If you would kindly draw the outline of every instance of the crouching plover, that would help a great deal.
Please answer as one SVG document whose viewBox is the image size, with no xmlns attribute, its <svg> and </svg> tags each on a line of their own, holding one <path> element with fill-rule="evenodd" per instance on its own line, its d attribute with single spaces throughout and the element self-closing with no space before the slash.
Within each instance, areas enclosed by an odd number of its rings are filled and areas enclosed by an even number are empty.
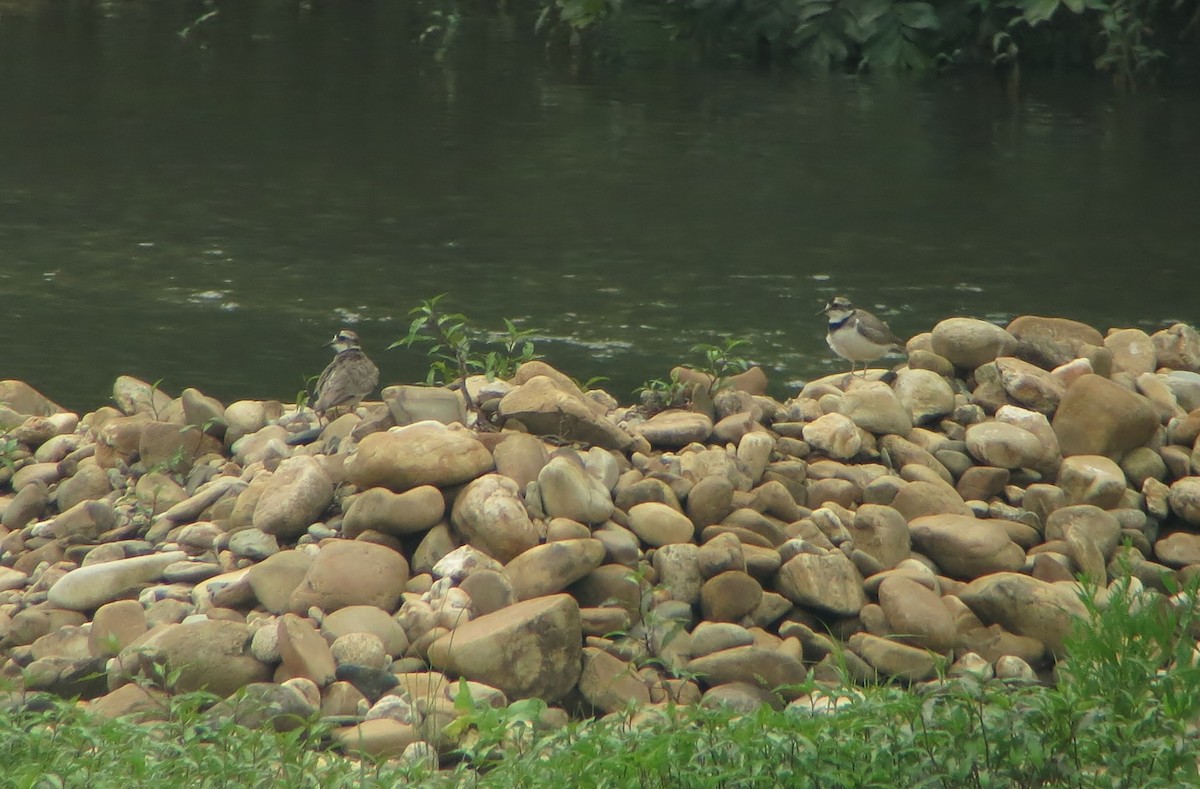
<svg viewBox="0 0 1200 789">
<path fill-rule="evenodd" d="M 337 409 L 347 412 L 354 409 L 378 384 L 379 370 L 361 349 L 359 337 L 353 330 L 341 329 L 327 345 L 334 348 L 335 356 L 319 377 L 316 385 L 314 409 L 321 418 L 328 412 Z"/>
</svg>

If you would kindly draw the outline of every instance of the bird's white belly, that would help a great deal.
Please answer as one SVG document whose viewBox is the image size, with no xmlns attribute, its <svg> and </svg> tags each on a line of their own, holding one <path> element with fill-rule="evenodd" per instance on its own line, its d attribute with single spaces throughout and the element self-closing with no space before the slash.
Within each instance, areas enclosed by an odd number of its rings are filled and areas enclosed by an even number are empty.
<svg viewBox="0 0 1200 789">
<path fill-rule="evenodd" d="M 827 333 L 827 342 L 833 351 L 842 357 L 853 362 L 865 362 L 877 360 L 888 352 L 889 348 L 872 342 L 853 329 Z"/>
</svg>

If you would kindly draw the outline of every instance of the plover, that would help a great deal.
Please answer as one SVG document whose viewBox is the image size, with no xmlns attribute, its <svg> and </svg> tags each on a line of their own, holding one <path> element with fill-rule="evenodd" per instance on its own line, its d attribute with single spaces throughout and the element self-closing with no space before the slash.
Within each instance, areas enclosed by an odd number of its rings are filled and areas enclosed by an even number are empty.
<svg viewBox="0 0 1200 789">
<path fill-rule="evenodd" d="M 851 374 L 855 372 L 858 361 L 864 363 L 863 378 L 866 374 L 866 364 L 876 360 L 892 351 L 904 352 L 903 342 L 893 334 L 887 324 L 869 312 L 855 307 L 848 299 L 842 296 L 835 296 L 821 312 L 828 316 L 827 343 L 836 354 L 852 363 Z"/>
<path fill-rule="evenodd" d="M 327 345 L 334 348 L 335 356 L 320 376 L 316 384 L 314 409 L 320 417 L 335 409 L 343 409 L 347 412 L 356 407 L 361 400 L 373 391 L 378 384 L 379 376 L 378 368 L 362 351 L 358 335 L 350 329 L 341 329 Z"/>
</svg>

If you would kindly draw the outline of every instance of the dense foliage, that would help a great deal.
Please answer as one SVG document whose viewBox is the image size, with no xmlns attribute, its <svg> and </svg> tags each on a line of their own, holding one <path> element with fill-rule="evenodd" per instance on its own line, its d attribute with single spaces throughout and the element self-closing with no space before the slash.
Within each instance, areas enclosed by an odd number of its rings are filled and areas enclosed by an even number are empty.
<svg viewBox="0 0 1200 789">
<path fill-rule="evenodd" d="M 567 30 L 576 42 L 582 34 L 629 14 L 653 11 L 670 33 L 693 40 L 709 52 L 838 68 L 930 69 L 989 62 L 1008 67 L 1018 60 L 1029 63 L 1086 66 L 1108 73 L 1129 87 L 1154 78 L 1164 66 L 1195 56 L 1200 36 L 1200 0 L 886 0 L 625 0 L 544 0 L 540 27 Z"/>
</svg>

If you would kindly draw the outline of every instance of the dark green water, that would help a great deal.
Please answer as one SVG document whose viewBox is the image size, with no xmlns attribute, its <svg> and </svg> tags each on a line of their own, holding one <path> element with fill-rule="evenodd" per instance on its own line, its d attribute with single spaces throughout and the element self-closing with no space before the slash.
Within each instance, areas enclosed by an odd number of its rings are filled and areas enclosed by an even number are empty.
<svg viewBox="0 0 1200 789">
<path fill-rule="evenodd" d="M 230 3 L 186 40 L 175 34 L 203 9 L 179 3 L 31 4 L 14 11 L 10 0 L 0 15 L 0 378 L 22 378 L 70 408 L 95 408 L 121 372 L 161 381 L 168 392 L 194 385 L 219 398 L 294 397 L 303 377 L 320 371 L 328 357 L 321 345 L 342 324 L 354 324 L 389 383 L 424 379 L 425 361 L 415 350 L 383 350 L 405 332 L 407 310 L 422 298 L 448 290 L 450 305 L 491 329 L 505 316 L 539 329 L 539 351 L 577 379 L 606 375 L 617 397 L 689 358 L 693 343 L 749 338 L 748 355 L 768 368 L 777 395 L 788 395 L 801 380 L 844 367 L 830 357 L 816 312 L 835 291 L 877 310 L 905 337 L 953 313 L 1003 320 L 1020 313 L 1065 315 L 1106 327 L 1200 320 L 1196 186 L 1200 183 L 1200 97 L 1192 90 L 1119 96 L 1101 79 L 1026 74 L 1018 106 L 986 75 L 922 78 L 810 76 L 673 63 L 648 54 L 575 67 L 566 56 L 548 54 L 523 21 L 489 14 L 467 21 L 444 62 L 413 42 L 425 23 L 406 3 Z"/>
</svg>

